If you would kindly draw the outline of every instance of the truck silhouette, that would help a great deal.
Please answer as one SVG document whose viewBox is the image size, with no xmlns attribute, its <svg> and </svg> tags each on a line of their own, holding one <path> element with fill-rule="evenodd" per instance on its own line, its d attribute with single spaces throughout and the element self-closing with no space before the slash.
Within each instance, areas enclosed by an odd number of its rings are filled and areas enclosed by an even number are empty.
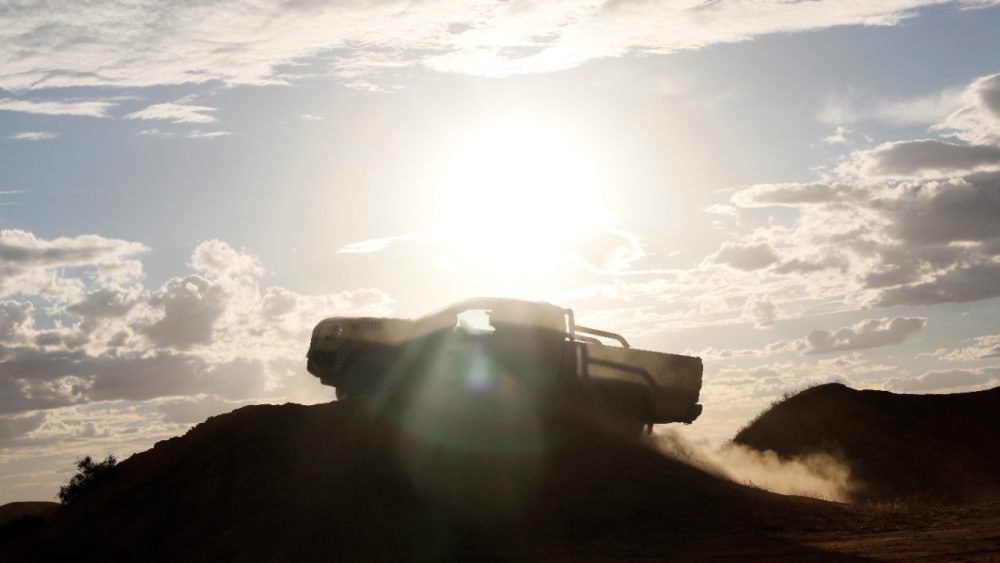
<svg viewBox="0 0 1000 563">
<path fill-rule="evenodd" d="M 479 298 L 464 301 L 417 319 L 359 317 L 331 317 L 323 320 L 313 329 L 306 368 L 324 384 L 335 387 L 338 399 L 365 398 L 381 401 L 402 400 L 429 387 L 459 389 L 467 393 L 515 397 L 540 409 L 579 400 L 614 417 L 637 432 L 658 423 L 691 423 L 701 414 L 702 406 L 698 404 L 703 368 L 700 358 L 631 348 L 625 338 L 617 334 L 576 325 L 573 311 L 547 303 L 498 298 Z"/>
</svg>

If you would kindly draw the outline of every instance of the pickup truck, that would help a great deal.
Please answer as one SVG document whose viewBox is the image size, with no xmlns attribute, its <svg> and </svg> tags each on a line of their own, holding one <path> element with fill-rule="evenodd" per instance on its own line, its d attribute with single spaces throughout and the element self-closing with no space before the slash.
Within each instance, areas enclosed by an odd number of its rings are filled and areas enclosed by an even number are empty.
<svg viewBox="0 0 1000 563">
<path fill-rule="evenodd" d="M 478 298 L 464 301 L 420 318 L 330 317 L 319 322 L 313 330 L 306 368 L 324 384 L 335 387 L 338 399 L 366 398 L 381 400 L 411 396 L 433 388 L 461 389 L 470 394 L 490 394 L 518 399 L 541 409 L 560 401 L 579 399 L 629 422 L 637 431 L 661 423 L 692 423 L 703 411 L 698 403 L 703 369 L 701 358 L 632 348 L 625 338 L 615 333 L 576 325 L 573 310 L 546 303 L 500 298 Z"/>
</svg>

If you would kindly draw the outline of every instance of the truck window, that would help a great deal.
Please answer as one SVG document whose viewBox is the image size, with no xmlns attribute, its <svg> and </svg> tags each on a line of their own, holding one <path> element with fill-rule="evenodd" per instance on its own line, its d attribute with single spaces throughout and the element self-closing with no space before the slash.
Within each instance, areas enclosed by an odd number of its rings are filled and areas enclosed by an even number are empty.
<svg viewBox="0 0 1000 563">
<path fill-rule="evenodd" d="M 463 331 L 468 334 L 475 335 L 483 335 L 492 333 L 495 329 L 490 325 L 489 318 L 489 311 L 484 309 L 471 309 L 460 312 L 456 315 L 457 321 L 455 329 Z"/>
</svg>

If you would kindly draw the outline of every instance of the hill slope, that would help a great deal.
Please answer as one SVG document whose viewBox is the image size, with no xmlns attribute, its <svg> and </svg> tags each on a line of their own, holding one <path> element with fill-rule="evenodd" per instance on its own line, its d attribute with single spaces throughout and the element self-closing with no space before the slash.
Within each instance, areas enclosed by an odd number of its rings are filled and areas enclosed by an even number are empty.
<svg viewBox="0 0 1000 563">
<path fill-rule="evenodd" d="M 787 457 L 818 452 L 828 452 L 847 462 L 857 485 L 855 499 L 886 499 L 915 496 L 954 501 L 1000 500 L 1000 398 L 1000 388 L 976 392 L 941 395 L 908 395 L 869 390 L 855 390 L 840 384 L 827 384 L 808 389 L 774 406 L 736 435 L 734 442 L 760 450 L 770 450 Z"/>
<path fill-rule="evenodd" d="M 49 516 L 57 510 L 59 505 L 53 502 L 12 502 L 0 506 L 0 526 L 18 518 L 43 518 Z"/>
<path fill-rule="evenodd" d="M 31 535 L 0 546 L 4 560 L 243 561 L 519 559 L 530 560 L 669 558 L 699 560 L 730 556 L 799 560 L 830 555 L 786 539 L 784 532 L 847 518 L 844 507 L 807 499 L 782 497 L 724 481 L 662 456 L 639 443 L 624 442 L 587 427 L 586 423 L 558 425 L 544 440 L 521 447 L 468 447 L 476 441 L 444 440 L 414 433 L 409 420 L 402 423 L 372 413 L 364 404 L 334 403 L 322 405 L 252 406 L 210 419 L 186 433 L 121 462 L 111 482 L 61 510 Z"/>
</svg>

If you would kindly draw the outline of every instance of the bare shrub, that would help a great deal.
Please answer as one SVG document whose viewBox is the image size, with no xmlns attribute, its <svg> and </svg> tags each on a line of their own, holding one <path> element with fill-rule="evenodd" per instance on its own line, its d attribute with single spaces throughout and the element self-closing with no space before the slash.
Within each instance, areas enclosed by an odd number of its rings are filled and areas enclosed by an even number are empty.
<svg viewBox="0 0 1000 563">
<path fill-rule="evenodd" d="M 99 487 L 111 478 L 118 460 L 113 455 L 109 455 L 104 461 L 96 462 L 89 456 L 77 460 L 76 465 L 78 469 L 78 473 L 72 477 L 67 485 L 61 486 L 57 496 L 63 505 L 70 504 L 89 492 Z"/>
</svg>

